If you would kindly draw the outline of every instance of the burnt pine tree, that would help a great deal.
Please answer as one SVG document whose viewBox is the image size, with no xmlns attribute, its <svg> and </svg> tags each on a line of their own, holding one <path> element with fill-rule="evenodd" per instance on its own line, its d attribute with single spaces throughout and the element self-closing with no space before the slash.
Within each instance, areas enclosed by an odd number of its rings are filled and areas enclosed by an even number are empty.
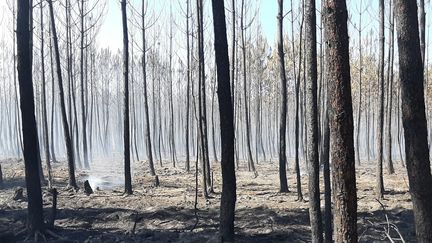
<svg viewBox="0 0 432 243">
<path fill-rule="evenodd" d="M 283 43 L 283 0 L 278 0 L 278 37 L 277 42 L 279 61 L 279 72 L 281 83 L 281 96 L 282 100 L 280 121 L 279 128 L 279 170 L 280 188 L 280 192 L 289 192 L 286 173 L 286 130 L 287 108 L 287 82 L 285 70 L 284 50 Z"/>
<path fill-rule="evenodd" d="M 122 20 L 123 32 L 123 67 L 124 89 L 124 110 L 123 108 L 124 130 L 123 138 L 124 140 L 124 162 L 125 184 L 125 194 L 132 194 L 131 172 L 130 157 L 130 131 L 129 108 L 129 43 L 128 36 L 127 17 L 126 0 L 122 0 L 121 3 Z"/>
<path fill-rule="evenodd" d="M 144 96 L 145 130 L 145 137 L 148 157 L 151 176 L 155 176 L 156 175 L 154 167 L 154 163 L 152 149 L 152 145 L 150 131 L 149 106 L 148 108 L 147 82 L 147 72 L 146 49 L 147 48 L 146 41 L 146 34 L 145 17 L 146 13 L 145 6 L 145 1 L 143 0 L 142 3 L 141 22 L 142 20 L 142 38 L 143 52 L 142 61 L 143 83 Z"/>
<path fill-rule="evenodd" d="M 226 30 L 226 26 L 224 1 L 212 0 L 215 47 L 216 64 L 217 70 L 218 95 L 220 119 L 220 126 L 222 150 L 221 164 L 222 174 L 222 189 L 220 219 L 220 225 L 219 234 L 222 242 L 234 242 L 234 222 L 236 195 L 236 183 L 234 159 L 234 135 L 233 112 L 230 87 L 230 69 L 228 53 L 228 47 Z"/>
<path fill-rule="evenodd" d="M 379 16 L 380 20 L 379 27 L 379 69 L 378 73 L 379 87 L 379 103 L 377 131 L 377 153 L 378 159 L 377 163 L 376 180 L 377 178 L 375 192 L 378 199 L 382 199 L 384 194 L 383 175 L 383 141 L 384 119 L 384 37 L 384 0 L 379 0 Z"/>
<path fill-rule="evenodd" d="M 332 185 L 334 205 L 334 242 L 357 242 L 357 204 L 354 149 L 352 104 L 350 71 L 349 60 L 349 46 L 347 22 L 348 14 L 345 0 L 326 0 L 324 6 L 326 41 L 327 49 L 328 83 L 329 119 L 331 142 L 330 149 L 332 161 Z"/>
<path fill-rule="evenodd" d="M 396 22 L 399 56 L 399 70 L 401 90 L 402 110 L 402 116 L 404 131 L 405 142 L 406 164 L 409 181 L 409 190 L 412 198 L 417 240 L 419 242 L 432 242 L 432 181 L 427 134 L 427 127 L 424 96 L 418 94 L 423 94 L 424 90 L 423 82 L 424 78 L 417 17 L 417 8 L 416 1 L 404 0 L 396 0 L 395 7 Z"/>
<path fill-rule="evenodd" d="M 323 242 L 323 236 L 322 221 L 320 205 L 319 172 L 318 133 L 317 83 L 317 71 L 316 20 L 315 0 L 306 0 L 305 5 L 305 37 L 306 85 L 306 101 L 307 153 L 307 157 L 309 180 L 308 184 L 309 194 L 309 212 L 312 235 L 312 242 Z"/>
<path fill-rule="evenodd" d="M 40 26 L 41 30 L 40 35 L 41 44 L 40 48 L 41 58 L 41 71 L 42 85 L 41 90 L 42 100 L 41 104 L 42 108 L 42 123 L 43 133 L 44 151 L 47 169 L 48 171 L 48 187 L 51 188 L 53 180 L 52 179 L 52 172 L 50 160 L 49 141 L 48 120 L 47 115 L 46 92 L 46 82 L 45 69 L 44 46 L 44 33 L 43 2 L 40 2 Z"/>
<path fill-rule="evenodd" d="M 53 4 L 52 0 L 48 0 L 49 9 L 52 35 L 52 40 L 54 47 L 56 71 L 58 82 L 59 87 L 60 103 L 63 131 L 64 132 L 68 164 L 69 174 L 68 187 L 78 188 L 76 181 L 75 174 L 75 166 L 71 135 L 69 128 L 66 112 L 65 99 L 63 85 L 62 71 L 61 67 L 59 46 L 58 41 L 57 32 L 54 17 Z"/>
<path fill-rule="evenodd" d="M 28 199 L 28 223 L 27 225 L 29 232 L 41 231 L 44 227 L 42 201 L 41 186 L 39 178 L 38 160 L 39 156 L 38 139 L 37 129 L 35 115 L 35 111 L 33 87 L 32 72 L 30 32 L 31 34 L 29 22 L 33 20 L 30 17 L 31 7 L 28 0 L 19 0 L 17 7 L 17 27 L 16 31 L 17 39 L 17 55 L 18 59 L 17 64 L 21 113 L 24 149 L 25 177 Z"/>
</svg>

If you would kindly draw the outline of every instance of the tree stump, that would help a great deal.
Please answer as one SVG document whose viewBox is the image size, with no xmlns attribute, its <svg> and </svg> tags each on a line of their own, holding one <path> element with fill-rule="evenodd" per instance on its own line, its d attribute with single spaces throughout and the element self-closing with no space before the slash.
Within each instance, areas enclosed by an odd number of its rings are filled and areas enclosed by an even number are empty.
<svg viewBox="0 0 432 243">
<path fill-rule="evenodd" d="M 158 175 L 155 175 L 155 187 L 159 187 L 160 185 L 160 183 Z"/>
<path fill-rule="evenodd" d="M 58 192 L 56 188 L 53 188 L 49 189 L 50 194 L 51 192 L 52 198 L 52 206 L 51 211 L 48 217 L 48 222 L 47 220 L 48 226 L 51 229 L 55 228 L 54 227 L 54 222 L 56 217 L 57 209 L 57 200 Z"/>
<path fill-rule="evenodd" d="M 84 183 L 84 191 L 87 196 L 90 196 L 88 195 L 93 194 L 93 190 L 90 185 L 88 180 L 87 179 Z"/>
<path fill-rule="evenodd" d="M 11 198 L 16 201 L 21 201 L 25 199 L 25 197 L 23 195 L 23 188 L 21 187 L 19 187 L 15 190 L 14 194 L 15 195 Z"/>
<path fill-rule="evenodd" d="M 0 188 L 3 184 L 3 176 L 2 172 L 1 163 L 0 165 Z"/>
</svg>

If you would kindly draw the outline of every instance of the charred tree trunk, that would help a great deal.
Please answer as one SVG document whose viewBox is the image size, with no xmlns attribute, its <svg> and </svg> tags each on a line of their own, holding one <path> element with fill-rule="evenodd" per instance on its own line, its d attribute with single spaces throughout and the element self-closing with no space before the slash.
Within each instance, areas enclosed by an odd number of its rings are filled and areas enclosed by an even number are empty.
<svg viewBox="0 0 432 243">
<path fill-rule="evenodd" d="M 189 140 L 190 112 L 190 98 L 191 94 L 190 90 L 191 76 L 190 64 L 191 60 L 190 55 L 190 42 L 189 23 L 190 5 L 189 0 L 186 0 L 186 27 L 187 57 L 187 72 L 186 70 L 187 77 L 187 81 L 186 102 L 186 120 L 185 141 L 186 139 L 185 147 L 186 155 L 185 168 L 188 173 L 190 170 L 190 159 Z"/>
<path fill-rule="evenodd" d="M 386 147 L 387 157 L 386 155 L 387 163 L 387 170 L 389 174 L 394 174 L 394 169 L 392 157 L 392 103 L 393 95 L 392 91 L 393 87 L 393 70 L 394 48 L 394 14 L 392 8 L 392 1 L 389 1 L 389 10 L 392 14 L 390 14 L 390 23 L 389 36 L 390 40 L 388 56 L 387 79 L 387 110 L 386 108 L 387 115 L 386 138 Z"/>
<path fill-rule="evenodd" d="M 44 229 L 41 187 L 39 176 L 39 158 L 38 138 L 35 114 L 34 96 L 33 91 L 32 65 L 31 56 L 31 39 L 30 22 L 33 21 L 30 14 L 32 7 L 28 0 L 19 0 L 17 7 L 17 27 L 16 31 L 17 39 L 17 64 L 21 113 L 24 150 L 25 175 L 28 198 L 28 220 L 27 227 L 30 232 L 36 232 Z"/>
<path fill-rule="evenodd" d="M 281 96 L 282 100 L 280 121 L 279 128 L 279 172 L 280 188 L 280 192 L 289 192 L 286 173 L 286 130 L 287 108 L 287 82 L 285 70 L 284 50 L 283 43 L 283 0 L 278 0 L 278 37 L 277 44 L 278 48 L 279 64 L 279 72 L 281 83 Z"/>
<path fill-rule="evenodd" d="M 220 126 L 222 150 L 221 166 L 222 170 L 222 191 L 220 213 L 220 227 L 219 231 L 221 242 L 234 242 L 234 224 L 236 193 L 236 183 L 234 159 L 234 133 L 232 100 L 230 88 L 230 69 L 228 53 L 228 47 L 226 30 L 224 1 L 212 0 L 215 46 L 216 65 L 217 69 L 218 94 L 220 121 Z"/>
<path fill-rule="evenodd" d="M 69 187 L 78 188 L 75 177 L 75 165 L 74 160 L 73 147 L 69 127 L 66 114 L 66 110 L 64 93 L 63 84 L 63 80 L 61 70 L 60 55 L 55 22 L 54 18 L 54 14 L 52 0 L 48 0 L 50 14 L 51 24 L 52 37 L 54 48 L 56 64 L 56 70 L 59 88 L 60 100 L 61 114 L 66 146 L 68 163 L 69 173 L 69 178 L 68 185 Z"/>
<path fill-rule="evenodd" d="M 43 4 L 41 1 L 40 6 L 40 18 L 41 34 L 40 38 L 41 42 L 41 46 L 40 50 L 41 54 L 41 65 L 42 87 L 42 118 L 44 149 L 46 163 L 48 174 L 48 187 L 51 188 L 52 186 L 52 171 L 51 167 L 49 146 L 48 125 L 47 111 L 46 96 L 46 86 L 45 69 L 44 46 L 44 37 L 43 8 Z"/>
<path fill-rule="evenodd" d="M 384 39 L 385 41 L 384 32 L 384 0 L 380 0 L 379 3 L 380 22 L 379 27 L 379 72 L 378 70 L 379 78 L 378 76 L 379 84 L 379 108 L 378 113 L 377 136 L 377 161 L 376 180 L 376 185 L 375 192 L 378 199 L 382 199 L 384 195 L 383 174 L 383 145 L 384 111 Z"/>
<path fill-rule="evenodd" d="M 349 60 L 349 47 L 347 21 L 348 15 L 345 0 L 326 0 L 324 8 L 325 19 L 326 43 L 328 52 L 327 56 L 328 76 L 328 99 L 330 107 L 329 113 L 332 168 L 332 182 L 334 206 L 334 238 L 335 242 L 357 242 L 357 203 L 354 150 L 351 84 Z"/>
<path fill-rule="evenodd" d="M 417 7 L 415 1 L 403 0 L 397 0 L 395 6 L 395 11 L 397 27 L 397 33 L 399 56 L 399 70 L 402 100 L 402 113 L 405 141 L 406 164 L 408 173 L 409 183 L 409 190 L 412 198 L 417 240 L 419 242 L 432 242 L 432 179 L 427 134 L 427 124 L 425 110 L 425 102 L 423 94 L 424 88 L 423 84 L 424 78 L 422 64 L 418 22 L 417 21 Z"/>
<path fill-rule="evenodd" d="M 306 63 L 305 67 L 306 77 L 306 84 L 305 88 L 306 98 L 306 122 L 307 152 L 307 159 L 309 179 L 308 187 L 309 189 L 309 212 L 312 235 L 312 242 L 323 242 L 323 236 L 322 221 L 320 205 L 319 171 L 318 133 L 317 82 L 317 71 L 316 20 L 315 0 L 306 0 L 305 5 L 305 22 L 306 26 L 305 37 L 305 48 L 306 52 L 305 59 Z"/>
<path fill-rule="evenodd" d="M 142 25 L 142 33 L 143 53 L 142 60 L 143 82 L 144 95 L 145 123 L 145 135 L 147 150 L 150 169 L 150 172 L 152 176 L 156 175 L 154 167 L 153 155 L 152 150 L 152 145 L 150 132 L 149 109 L 148 105 L 147 82 L 147 73 L 146 64 L 147 66 L 146 57 L 146 37 L 145 14 L 145 1 L 143 0 L 142 3 L 142 11 L 141 15 Z"/>
<path fill-rule="evenodd" d="M 84 56 L 85 42 L 84 44 L 85 33 L 84 24 L 85 14 L 84 10 L 85 6 L 85 1 L 81 0 L 80 15 L 80 71 L 80 82 L 81 90 L 80 94 L 81 102 L 82 134 L 83 157 L 83 164 L 84 168 L 88 169 L 89 167 L 88 149 L 87 140 L 87 127 L 86 120 L 87 122 L 86 114 L 85 109 L 86 111 L 85 102 L 85 88 L 86 84 L 84 82 Z"/>
<path fill-rule="evenodd" d="M 132 195 L 131 171 L 130 158 L 130 137 L 129 104 L 129 47 L 127 17 L 126 0 L 122 0 L 121 3 L 122 18 L 123 34 L 123 67 L 124 89 L 124 115 L 123 113 L 124 131 L 123 135 L 124 143 L 124 162 L 125 184 L 125 194 Z"/>
<path fill-rule="evenodd" d="M 248 161 L 248 168 L 254 172 L 256 178 L 258 174 L 255 168 L 254 162 L 252 154 L 251 145 L 250 123 L 249 114 L 249 108 L 247 90 L 247 83 L 246 60 L 246 51 L 245 34 L 246 28 L 244 24 L 245 12 L 245 5 L 244 0 L 242 0 L 241 17 L 241 40 L 242 44 L 243 66 L 243 84 L 245 115 L 246 137 L 246 145 Z"/>
</svg>

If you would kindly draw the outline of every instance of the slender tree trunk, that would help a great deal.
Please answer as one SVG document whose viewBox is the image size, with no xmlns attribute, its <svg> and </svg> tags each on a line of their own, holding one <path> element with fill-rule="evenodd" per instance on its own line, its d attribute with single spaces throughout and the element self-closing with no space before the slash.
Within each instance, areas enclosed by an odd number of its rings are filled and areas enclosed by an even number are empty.
<svg viewBox="0 0 432 243">
<path fill-rule="evenodd" d="M 51 22 L 52 38 L 54 46 L 56 65 L 57 78 L 59 87 L 60 101 L 61 113 L 66 147 L 69 172 L 69 176 L 68 185 L 69 187 L 78 188 L 75 177 L 75 165 L 74 160 L 73 147 L 68 123 L 66 115 L 66 110 L 64 93 L 63 84 L 63 80 L 62 78 L 59 47 L 58 43 L 56 27 L 54 18 L 54 14 L 52 0 L 48 0 L 50 15 Z"/>
<path fill-rule="evenodd" d="M 422 69 L 426 67 L 427 68 L 425 64 L 426 56 L 425 58 L 426 50 L 426 41 L 425 34 L 426 20 L 425 5 L 424 0 L 419 0 L 419 5 L 418 3 L 419 9 L 419 14 L 418 12 L 419 18 L 419 22 L 420 42 L 420 47 L 422 62 Z"/>
<path fill-rule="evenodd" d="M 384 108 L 384 43 L 385 39 L 384 34 L 384 0 L 380 0 L 379 3 L 380 20 L 379 35 L 379 69 L 378 73 L 379 87 L 379 103 L 377 131 L 377 147 L 378 157 L 376 173 L 376 186 L 375 191 L 377 199 L 382 199 L 384 195 L 383 172 L 383 148 Z"/>
<path fill-rule="evenodd" d="M 17 39 L 17 63 L 18 77 L 20 96 L 20 104 L 21 110 L 24 151 L 25 174 L 28 202 L 28 229 L 31 233 L 39 231 L 44 229 L 43 212 L 41 186 L 39 178 L 38 161 L 39 155 L 37 127 L 36 123 L 33 88 L 31 49 L 31 35 L 30 24 L 33 20 L 31 16 L 32 7 L 29 1 L 25 0 L 19 0 L 17 3 L 17 27 L 16 31 Z"/>
<path fill-rule="evenodd" d="M 190 95 L 191 97 L 190 88 L 191 78 L 190 61 L 191 63 L 190 56 L 190 34 L 189 30 L 190 6 L 189 0 L 186 0 L 186 27 L 187 55 L 187 77 L 186 110 L 186 122 L 185 141 L 186 139 L 185 147 L 186 155 L 185 168 L 188 173 L 190 170 L 190 162 L 189 139 L 190 107 Z"/>
<path fill-rule="evenodd" d="M 279 72 L 281 83 L 281 98 L 282 98 L 280 122 L 279 127 L 279 168 L 280 192 L 289 192 L 286 173 L 286 130 L 287 108 L 287 82 L 285 70 L 284 50 L 283 43 L 283 0 L 278 0 L 278 37 L 277 44 L 278 48 L 279 64 Z"/>
<path fill-rule="evenodd" d="M 123 67 L 124 89 L 124 112 L 123 116 L 124 124 L 124 132 L 123 136 L 124 142 L 124 156 L 125 190 L 125 194 L 132 194 L 131 172 L 130 157 L 130 137 L 129 104 L 129 41 L 128 34 L 127 17 L 126 0 L 122 0 L 121 3 L 122 18 L 123 30 Z"/>
<path fill-rule="evenodd" d="M 316 20 L 315 0 L 306 0 L 305 5 L 305 23 L 306 27 L 305 36 L 305 47 L 306 53 L 305 57 L 306 63 L 306 82 L 305 91 L 307 99 L 306 100 L 306 123 L 307 131 L 306 135 L 308 143 L 307 144 L 307 160 L 309 176 L 309 181 L 308 185 L 309 191 L 309 212 L 312 235 L 312 242 L 323 242 L 323 233 L 321 212 L 320 205 L 319 170 L 318 136 L 319 138 L 318 130 L 317 87 L 317 71 Z"/>
<path fill-rule="evenodd" d="M 332 184 L 334 207 L 334 242 L 357 242 L 357 203 L 356 186 L 354 148 L 351 85 L 349 58 L 349 47 L 347 21 L 348 15 L 345 0 L 326 0 L 324 10 L 325 15 L 326 43 L 328 52 L 327 59 L 328 74 L 329 86 L 328 87 L 330 111 L 329 118 L 330 125 L 332 169 Z"/>
<path fill-rule="evenodd" d="M 407 167 L 409 182 L 409 190 L 412 198 L 417 240 L 419 242 L 432 242 L 432 180 L 427 135 L 427 126 L 424 95 L 420 95 L 424 92 L 424 88 L 423 83 L 424 79 L 419 34 L 419 29 L 417 19 L 417 7 L 415 1 L 403 0 L 397 0 L 395 6 L 399 59 L 399 70 L 402 100 L 402 112 L 405 140 L 406 163 Z"/>
<path fill-rule="evenodd" d="M 199 69 L 198 73 L 199 79 L 198 81 L 199 85 L 198 93 L 199 99 L 199 131 L 201 151 L 202 165 L 203 191 L 204 198 L 208 198 L 208 194 L 207 189 L 209 185 L 208 177 L 209 173 L 208 169 L 208 151 L 207 134 L 206 115 L 206 111 L 205 98 L 206 100 L 205 91 L 205 77 L 204 56 L 203 23 L 203 4 L 202 0 L 197 0 L 197 9 L 198 31 L 198 49 Z"/>
<path fill-rule="evenodd" d="M 236 183 L 234 159 L 234 135 L 233 112 L 232 100 L 230 88 L 230 81 L 228 47 L 226 30 L 224 1 L 212 0 L 214 30 L 215 42 L 215 51 L 217 72 L 219 109 L 220 119 L 220 126 L 222 150 L 221 166 L 222 170 L 222 191 L 220 211 L 220 227 L 219 231 L 221 242 L 234 242 L 234 222 L 236 195 Z"/>
<path fill-rule="evenodd" d="M 362 54 L 363 49 L 363 45 L 359 44 L 359 63 L 360 61 L 359 68 L 359 92 L 358 96 L 359 101 L 357 113 L 356 142 L 356 155 L 357 165 L 361 165 L 360 154 L 360 136 L 361 118 L 362 112 L 361 108 L 362 104 L 362 85 L 363 63 L 363 52 Z M 358 37 L 359 43 L 361 43 L 362 39 L 362 11 L 363 13 L 362 5 L 363 1 L 361 0 L 360 1 L 359 23 L 358 32 Z"/>
<path fill-rule="evenodd" d="M 392 101 L 393 95 L 392 91 L 393 87 L 393 71 L 394 41 L 394 13 L 392 14 L 390 14 L 390 23 L 389 36 L 390 40 L 388 57 L 387 86 L 387 123 L 386 138 L 387 166 L 387 170 L 389 174 L 394 174 L 394 168 L 392 158 L 392 135 L 391 137 L 392 129 Z M 389 1 L 389 9 L 390 13 L 392 13 L 392 1 Z"/>
<path fill-rule="evenodd" d="M 300 84 L 301 72 L 302 50 L 302 39 L 303 41 L 302 35 L 304 18 L 302 17 L 300 27 L 299 50 L 299 59 L 298 74 L 294 75 L 296 80 L 295 89 L 295 94 L 296 92 L 295 99 L 295 166 L 297 186 L 297 195 L 298 193 L 297 201 L 303 201 L 303 196 L 301 186 L 301 179 L 299 155 L 299 150 L 300 138 L 299 136 L 300 124 L 299 120 L 300 116 L 300 108 L 299 110 L 300 102 Z M 293 11 L 292 14 L 292 23 L 294 23 L 293 16 Z M 293 52 L 295 48 L 293 41 Z M 291 2 L 291 8 L 292 6 L 292 0 Z M 294 37 L 294 31 L 293 33 L 293 39 Z M 293 63 L 295 59 L 295 55 L 293 61 Z M 294 70 L 295 68 L 295 62 L 294 64 Z"/>
<path fill-rule="evenodd" d="M 51 155 L 53 163 L 57 162 L 55 151 L 55 145 L 54 147 L 55 142 L 54 137 L 54 130 L 55 110 L 55 102 L 56 98 L 55 87 L 55 81 L 53 56 L 52 43 L 51 39 L 50 38 L 49 44 L 50 56 L 50 60 L 51 82 L 51 110 L 50 132 L 51 141 L 50 146 L 51 144 Z M 51 27 L 49 24 L 49 34 L 51 37 Z"/>
<path fill-rule="evenodd" d="M 41 34 L 40 38 L 41 42 L 41 46 L 40 50 L 41 54 L 41 65 L 42 87 L 42 114 L 44 149 L 46 163 L 48 174 L 48 187 L 51 188 L 52 186 L 52 172 L 50 160 L 49 142 L 48 129 L 47 107 L 46 102 L 46 85 L 45 70 L 44 47 L 44 31 L 43 24 L 44 26 L 43 15 L 43 3 L 40 3 L 40 18 Z"/>
<path fill-rule="evenodd" d="M 84 96 L 86 83 L 85 85 L 84 80 L 84 48 L 85 50 L 84 43 L 85 34 L 84 23 L 85 5 L 85 1 L 81 0 L 80 15 L 80 28 L 81 26 L 80 33 L 80 79 L 81 93 L 80 91 L 81 97 L 81 105 L 82 131 L 82 135 L 83 157 L 83 164 L 84 168 L 88 169 L 89 167 L 88 151 L 87 138 L 87 128 L 86 121 L 87 121 L 85 109 L 85 103 Z"/>
<path fill-rule="evenodd" d="M 142 62 L 143 80 L 144 98 L 145 120 L 145 136 L 147 148 L 147 153 L 149 162 L 150 170 L 151 175 L 154 176 L 156 175 L 154 167 L 153 155 L 152 150 L 152 145 L 150 132 L 150 126 L 149 111 L 148 104 L 147 81 L 147 69 L 146 67 L 147 63 L 146 58 L 146 51 L 147 47 L 146 42 L 146 36 L 145 15 L 146 11 L 145 10 L 145 0 L 142 0 L 142 11 L 141 15 L 142 25 L 142 35 L 143 51 Z"/>
<path fill-rule="evenodd" d="M 244 0 L 242 0 L 241 17 L 241 40 L 242 44 L 243 66 L 243 85 L 244 99 L 245 115 L 246 137 L 247 152 L 248 160 L 248 168 L 250 168 L 254 173 L 257 178 L 258 174 L 255 168 L 254 162 L 251 150 L 251 141 L 249 114 L 249 109 L 247 93 L 247 83 L 246 60 L 246 50 L 245 35 L 246 27 L 244 26 L 245 10 L 245 5 Z"/>
</svg>

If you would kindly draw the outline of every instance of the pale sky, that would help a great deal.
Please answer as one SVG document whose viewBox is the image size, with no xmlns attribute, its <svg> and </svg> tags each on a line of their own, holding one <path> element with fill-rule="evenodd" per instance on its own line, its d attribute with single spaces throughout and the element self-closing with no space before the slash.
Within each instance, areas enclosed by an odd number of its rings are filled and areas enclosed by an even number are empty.
<svg viewBox="0 0 432 243">
<path fill-rule="evenodd" d="M 122 32 L 120 2 L 119 0 L 105 0 L 107 3 L 102 25 L 96 40 L 99 47 L 109 48 L 115 51 L 122 47 Z M 149 4 L 149 8 L 152 16 L 159 16 L 157 23 L 152 29 L 161 29 L 161 41 L 165 41 L 168 31 L 170 2 L 172 6 L 174 17 L 178 21 L 181 28 L 183 28 L 185 20 L 180 6 L 184 7 L 186 0 L 147 0 Z M 267 39 L 270 46 L 273 46 L 276 33 L 277 21 L 276 17 L 278 8 L 277 4 L 277 0 L 245 0 L 247 5 L 252 4 L 254 7 L 259 9 L 259 13 L 255 20 L 261 23 L 263 34 Z M 378 0 L 362 0 L 364 7 L 369 6 L 367 11 L 363 14 L 363 24 L 365 28 L 365 34 L 372 30 L 377 34 L 378 17 L 377 4 Z M 11 38 L 11 32 L 7 31 L 11 29 L 12 18 L 11 13 L 7 7 L 7 2 L 13 2 L 16 0 L 0 0 L 0 40 L 5 40 L 9 42 Z M 350 40 L 356 42 L 357 33 L 353 32 L 353 24 L 357 24 L 358 20 L 358 13 L 360 0 L 348 0 L 348 10 L 351 17 L 351 21 L 348 25 L 351 33 Z M 428 45 L 427 49 L 431 50 L 432 36 L 432 20 L 427 23 L 426 38 Z M 210 0 L 204 0 L 205 12 L 206 19 L 209 21 L 212 16 L 211 11 L 211 4 Z M 231 0 L 225 0 L 227 23 L 231 23 L 231 14 L 229 11 L 231 8 Z M 291 35 L 290 15 L 287 15 L 284 24 L 284 30 L 287 34 Z M 427 21 L 429 20 L 432 13 L 432 4 L 427 0 L 426 11 Z M 132 5 L 137 11 L 141 10 L 141 0 L 129 0 Z M 290 11 L 290 0 L 284 0 L 284 12 Z M 181 45 L 184 42 L 182 37 L 175 41 Z M 432 59 L 432 51 L 428 51 L 429 63 Z M 320 9 L 321 0 L 317 0 L 316 4 L 318 9 Z M 212 31 L 213 26 L 209 23 L 207 27 L 208 31 Z M 195 0 L 190 0 L 193 7 L 196 5 Z M 292 0 L 295 4 L 299 4 L 300 0 Z M 386 5 L 386 22 L 387 20 L 388 8 Z M 317 23 L 319 23 L 319 11 L 317 15 L 318 18 Z M 238 5 L 240 4 L 240 0 L 236 0 Z M 294 6 L 296 12 L 298 7 Z M 90 3 L 96 0 L 89 0 Z M 239 6 L 236 10 L 239 12 Z M 132 9 L 130 5 L 128 9 Z M 153 32 L 150 28 L 149 32 Z M 74 5 L 77 2 L 73 1 Z"/>
</svg>

